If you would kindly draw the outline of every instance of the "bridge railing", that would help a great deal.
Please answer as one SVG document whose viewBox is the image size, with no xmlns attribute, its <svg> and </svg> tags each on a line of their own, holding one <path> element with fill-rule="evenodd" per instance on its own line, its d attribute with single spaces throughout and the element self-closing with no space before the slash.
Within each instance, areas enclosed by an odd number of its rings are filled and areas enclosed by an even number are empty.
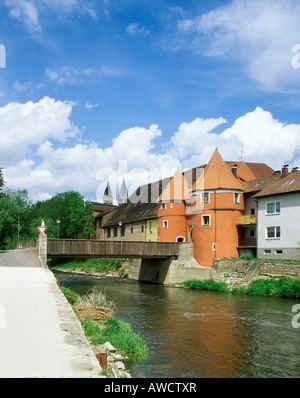
<svg viewBox="0 0 300 398">
<path fill-rule="evenodd" d="M 48 239 L 47 246 L 47 255 L 51 257 L 59 256 L 62 257 L 90 257 L 113 258 L 164 258 L 178 256 L 180 251 L 180 243 L 158 242 L 147 242 L 125 241 L 111 241 L 89 240 L 65 239 Z"/>
</svg>

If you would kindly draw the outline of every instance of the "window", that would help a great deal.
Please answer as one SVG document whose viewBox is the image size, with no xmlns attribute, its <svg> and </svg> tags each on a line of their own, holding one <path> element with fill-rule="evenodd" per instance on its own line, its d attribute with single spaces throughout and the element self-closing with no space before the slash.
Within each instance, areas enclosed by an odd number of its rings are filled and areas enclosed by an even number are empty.
<svg viewBox="0 0 300 398">
<path fill-rule="evenodd" d="M 144 230 L 144 225 L 142 225 L 141 227 L 141 231 L 143 234 Z"/>
<path fill-rule="evenodd" d="M 185 238 L 181 236 L 176 238 L 176 242 L 181 243 L 185 242 Z"/>
<path fill-rule="evenodd" d="M 113 228 L 114 236 L 115 237 L 119 236 L 118 235 L 118 227 L 115 227 Z"/>
<path fill-rule="evenodd" d="M 239 204 L 240 202 L 240 194 L 238 193 L 234 193 L 234 203 Z"/>
<path fill-rule="evenodd" d="M 202 223 L 202 227 L 209 227 L 210 225 L 210 215 L 202 215 L 201 218 Z"/>
<path fill-rule="evenodd" d="M 111 230 L 109 227 L 107 230 L 107 238 L 110 238 L 111 236 Z"/>
<path fill-rule="evenodd" d="M 148 227 L 149 231 L 152 231 L 152 221 L 149 221 L 149 229 Z"/>
<path fill-rule="evenodd" d="M 250 237 L 255 237 L 255 230 L 250 230 Z"/>
<path fill-rule="evenodd" d="M 168 228 L 168 222 L 169 221 L 165 220 L 163 222 L 163 228 Z"/>
<path fill-rule="evenodd" d="M 275 255 L 282 255 L 283 254 L 283 250 L 275 250 Z"/>
<path fill-rule="evenodd" d="M 133 234 L 133 226 L 131 226 L 131 234 Z"/>
<path fill-rule="evenodd" d="M 215 251 L 216 251 L 216 243 L 213 243 L 212 246 L 212 250 Z"/>
<path fill-rule="evenodd" d="M 276 214 L 280 214 L 281 208 L 281 202 L 279 201 L 275 201 L 277 202 L 268 202 L 266 205 L 266 214 L 269 215 Z"/>
<path fill-rule="evenodd" d="M 161 203 L 161 210 L 166 210 L 166 203 Z"/>
<path fill-rule="evenodd" d="M 271 250 L 270 249 L 266 249 L 265 251 L 264 249 L 264 255 L 271 255 Z"/>
<path fill-rule="evenodd" d="M 125 226 L 121 226 L 121 237 L 124 237 L 125 235 Z"/>
<path fill-rule="evenodd" d="M 250 215 L 255 215 L 255 208 L 251 208 L 250 211 Z"/>
<path fill-rule="evenodd" d="M 267 227 L 266 230 L 267 239 L 280 239 L 281 235 L 281 231 L 280 226 L 275 226 L 277 227 Z"/>
<path fill-rule="evenodd" d="M 209 203 L 210 201 L 210 196 L 209 192 L 204 192 L 203 194 L 202 192 L 201 198 L 201 202 L 204 203 Z"/>
</svg>

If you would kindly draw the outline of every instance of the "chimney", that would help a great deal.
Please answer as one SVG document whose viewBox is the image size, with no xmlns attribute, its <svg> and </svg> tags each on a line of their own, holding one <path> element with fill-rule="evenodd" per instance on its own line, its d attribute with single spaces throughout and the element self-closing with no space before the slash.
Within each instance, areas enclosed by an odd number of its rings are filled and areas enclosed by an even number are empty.
<svg viewBox="0 0 300 398">
<path fill-rule="evenodd" d="M 232 171 L 232 173 L 236 179 L 237 177 L 237 166 L 238 165 L 234 164 L 231 169 Z"/>
<path fill-rule="evenodd" d="M 289 171 L 289 165 L 284 165 L 282 168 L 282 173 L 281 171 L 282 178 L 286 177 L 288 175 Z"/>
</svg>

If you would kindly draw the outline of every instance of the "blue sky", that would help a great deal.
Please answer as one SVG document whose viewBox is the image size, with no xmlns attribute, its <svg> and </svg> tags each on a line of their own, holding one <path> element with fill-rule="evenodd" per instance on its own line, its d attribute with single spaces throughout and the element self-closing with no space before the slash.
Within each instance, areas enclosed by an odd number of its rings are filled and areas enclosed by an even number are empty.
<svg viewBox="0 0 300 398">
<path fill-rule="evenodd" d="M 15 189 L 27 189 L 33 200 L 49 198 L 56 193 L 72 189 L 80 192 L 87 198 L 101 201 L 107 177 L 111 180 L 115 197 L 120 183 L 124 176 L 130 190 L 152 179 L 172 174 L 179 166 L 181 170 L 207 163 L 216 146 L 225 160 L 239 160 L 242 148 L 245 161 L 266 163 L 276 169 L 287 163 L 293 166 L 300 166 L 300 102 L 300 47 L 300 3 L 296 0 L 211 0 L 176 0 L 0 0 L 0 43 L 5 49 L 5 68 L 0 68 L 0 164 L 4 169 L 7 185 Z"/>
</svg>

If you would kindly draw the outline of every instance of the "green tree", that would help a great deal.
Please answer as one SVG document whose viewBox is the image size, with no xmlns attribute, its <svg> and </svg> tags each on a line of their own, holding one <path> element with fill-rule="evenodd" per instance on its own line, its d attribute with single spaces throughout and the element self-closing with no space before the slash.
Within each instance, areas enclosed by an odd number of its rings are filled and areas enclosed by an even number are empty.
<svg viewBox="0 0 300 398">
<path fill-rule="evenodd" d="M 32 214 L 32 204 L 30 199 L 26 190 L 21 190 L 15 191 L 6 189 L 0 197 L 0 249 L 14 249 L 18 240 L 18 232 L 19 232 L 21 240 L 31 240 L 32 237 L 30 225 L 30 221 Z"/>
<path fill-rule="evenodd" d="M 0 168 L 0 194 L 3 189 L 5 183 L 3 175 L 3 168 Z"/>
<path fill-rule="evenodd" d="M 57 194 L 50 199 L 43 202 L 38 202 L 33 206 L 34 210 L 34 216 L 32 228 L 36 227 L 38 222 L 40 223 L 42 218 L 44 220 L 47 227 L 47 234 L 49 238 L 57 238 L 58 230 L 57 219 L 60 219 L 59 230 L 59 234 L 60 238 L 73 239 L 71 238 L 85 239 L 89 237 L 89 235 L 95 233 L 92 227 L 93 215 L 92 204 L 87 201 L 77 192 L 71 191 Z"/>
</svg>

